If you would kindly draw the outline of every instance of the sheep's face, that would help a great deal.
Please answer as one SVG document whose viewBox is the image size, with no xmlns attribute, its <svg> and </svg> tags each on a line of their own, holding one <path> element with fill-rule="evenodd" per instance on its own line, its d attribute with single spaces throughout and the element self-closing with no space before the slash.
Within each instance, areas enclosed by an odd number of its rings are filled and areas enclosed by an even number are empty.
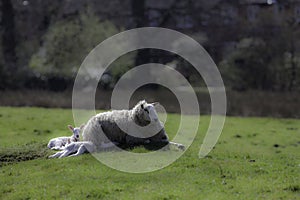
<svg viewBox="0 0 300 200">
<path fill-rule="evenodd" d="M 141 108 L 143 111 L 143 117 L 146 121 L 151 122 L 159 122 L 158 114 L 157 113 L 155 109 L 155 107 L 156 103 L 153 103 L 149 104 L 145 102 L 141 104 Z"/>
</svg>

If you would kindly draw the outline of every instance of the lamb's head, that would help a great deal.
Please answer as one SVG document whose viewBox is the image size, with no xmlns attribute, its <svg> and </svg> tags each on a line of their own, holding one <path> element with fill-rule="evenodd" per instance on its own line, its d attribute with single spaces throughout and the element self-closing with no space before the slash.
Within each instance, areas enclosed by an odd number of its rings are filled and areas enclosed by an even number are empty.
<svg viewBox="0 0 300 200">
<path fill-rule="evenodd" d="M 70 125 L 68 125 L 68 127 L 72 132 L 73 133 L 72 137 L 75 143 L 76 142 L 80 140 L 80 131 L 84 128 L 84 124 L 83 124 L 79 127 L 72 128 L 74 127 Z"/>
<path fill-rule="evenodd" d="M 135 114 L 138 119 L 138 121 L 143 122 L 143 121 L 147 123 L 154 122 L 159 122 L 158 114 L 157 113 L 155 109 L 155 106 L 159 103 L 148 103 L 144 100 L 141 100 L 133 109 Z"/>
</svg>

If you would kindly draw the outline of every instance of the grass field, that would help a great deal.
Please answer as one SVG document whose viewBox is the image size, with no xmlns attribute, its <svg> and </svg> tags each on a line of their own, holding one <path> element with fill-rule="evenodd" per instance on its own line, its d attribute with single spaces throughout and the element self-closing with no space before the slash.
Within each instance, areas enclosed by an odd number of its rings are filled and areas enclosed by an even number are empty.
<svg viewBox="0 0 300 200">
<path fill-rule="evenodd" d="M 47 159 L 47 155 L 54 153 L 45 147 L 50 138 L 63 135 L 69 135 L 66 125 L 73 122 L 71 110 L 63 109 L 19 108 L 0 107 L 0 199 L 166 199 L 287 199 L 300 199 L 300 120 L 288 119 L 256 118 L 250 118 L 228 117 L 222 134 L 214 150 L 204 159 L 198 159 L 198 151 L 209 122 L 209 116 L 201 117 L 200 128 L 195 141 L 182 157 L 169 166 L 161 170 L 144 174 L 131 174 L 117 171 L 102 164 L 91 155 L 87 154 L 78 157 L 59 159 Z M 176 132 L 179 115 L 173 114 L 168 116 L 166 127 L 167 131 L 172 138 L 172 133 Z"/>
</svg>

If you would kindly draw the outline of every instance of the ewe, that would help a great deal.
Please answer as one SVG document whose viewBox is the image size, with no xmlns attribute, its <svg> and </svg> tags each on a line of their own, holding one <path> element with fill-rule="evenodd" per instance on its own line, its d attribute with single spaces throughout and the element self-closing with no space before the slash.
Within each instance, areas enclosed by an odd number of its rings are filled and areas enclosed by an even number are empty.
<svg viewBox="0 0 300 200">
<path fill-rule="evenodd" d="M 122 145 L 134 145 L 154 144 L 152 145 L 161 144 L 169 144 L 174 145 L 183 150 L 185 146 L 173 142 L 169 142 L 169 140 L 164 128 L 163 124 L 159 121 L 155 106 L 157 103 L 148 103 L 144 100 L 137 103 L 137 104 L 133 109 L 129 110 L 115 110 L 108 112 L 100 113 L 94 116 L 88 121 L 83 130 L 82 136 L 84 141 L 89 141 L 93 143 L 96 147 L 100 147 L 104 144 L 110 143 L 114 143 Z"/>
</svg>

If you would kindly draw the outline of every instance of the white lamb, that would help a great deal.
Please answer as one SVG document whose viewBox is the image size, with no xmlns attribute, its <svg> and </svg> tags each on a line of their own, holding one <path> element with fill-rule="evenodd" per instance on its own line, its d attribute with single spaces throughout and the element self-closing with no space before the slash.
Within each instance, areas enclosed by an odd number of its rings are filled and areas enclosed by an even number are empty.
<svg viewBox="0 0 300 200">
<path fill-rule="evenodd" d="M 106 143 L 102 143 L 100 147 L 96 148 L 96 147 L 92 142 L 86 141 L 82 141 L 78 142 L 73 142 L 60 149 L 58 149 L 62 151 L 60 151 L 48 157 L 51 158 L 61 158 L 69 156 L 69 157 L 73 156 L 77 156 L 82 154 L 85 153 L 92 153 L 96 151 L 97 150 L 105 149 L 108 148 L 113 147 L 117 144 L 110 143 L 104 144 Z"/>
<path fill-rule="evenodd" d="M 54 138 L 50 140 L 47 146 L 49 148 L 53 150 L 60 150 L 66 146 L 66 145 L 71 143 L 74 142 L 78 142 L 80 139 L 80 131 L 83 129 L 84 125 L 82 125 L 78 128 L 79 127 L 74 128 L 70 125 L 68 125 L 68 127 L 71 131 L 73 134 L 73 135 L 68 137 L 66 136 Z"/>
<path fill-rule="evenodd" d="M 83 141 L 79 142 L 73 142 L 65 146 L 65 147 L 59 150 L 62 150 L 48 157 L 51 158 L 62 158 L 68 156 L 76 156 L 84 153 L 89 152 L 91 153 L 95 151 L 95 147 L 92 142 Z"/>
</svg>

